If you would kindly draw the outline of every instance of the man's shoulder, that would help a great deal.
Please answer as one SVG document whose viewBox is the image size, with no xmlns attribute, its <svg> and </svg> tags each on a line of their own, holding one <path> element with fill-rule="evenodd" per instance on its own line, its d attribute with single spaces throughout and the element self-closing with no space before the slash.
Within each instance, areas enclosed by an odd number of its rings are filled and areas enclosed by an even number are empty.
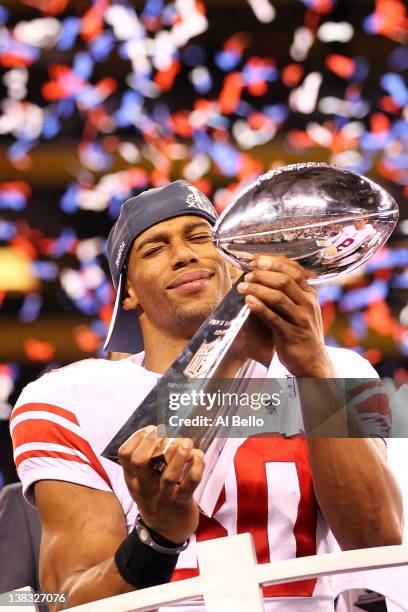
<svg viewBox="0 0 408 612">
<path fill-rule="evenodd" d="M 378 378 L 378 374 L 369 361 L 358 353 L 350 349 L 330 346 L 326 346 L 329 355 L 338 377 L 351 378 Z"/>
<path fill-rule="evenodd" d="M 355 351 L 344 348 L 330 346 L 326 345 L 327 351 L 335 371 L 338 378 L 378 378 L 378 374 L 369 361 Z M 289 371 L 282 365 L 276 352 L 267 373 L 267 377 L 284 377 L 289 375 Z"/>
<path fill-rule="evenodd" d="M 130 358 L 119 361 L 111 361 L 104 359 L 90 359 L 82 360 L 60 368 L 52 370 L 26 386 L 18 399 L 14 410 L 23 404 L 32 403 L 48 403 L 53 404 L 63 398 L 65 404 L 68 400 L 72 405 L 77 405 L 91 398 L 104 395 L 110 390 L 117 388 L 117 383 L 121 380 L 122 387 L 127 380 L 142 377 L 144 370 Z"/>
</svg>

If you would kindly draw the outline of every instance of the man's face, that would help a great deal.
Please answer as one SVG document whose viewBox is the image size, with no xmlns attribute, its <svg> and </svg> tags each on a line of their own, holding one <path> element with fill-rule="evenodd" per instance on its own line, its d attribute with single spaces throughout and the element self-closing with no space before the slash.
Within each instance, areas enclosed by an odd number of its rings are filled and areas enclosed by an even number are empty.
<svg viewBox="0 0 408 612">
<path fill-rule="evenodd" d="M 359 219 L 354 221 L 354 227 L 358 230 L 360 230 L 364 228 L 366 224 L 366 220 L 364 219 Z"/>
<path fill-rule="evenodd" d="M 154 327 L 182 337 L 191 336 L 214 309 L 231 286 L 229 268 L 224 258 L 219 255 L 211 240 L 212 228 L 206 220 L 198 216 L 186 215 L 164 221 L 143 232 L 135 241 L 130 256 L 127 275 L 127 289 L 128 295 L 124 300 L 124 308 L 137 308 L 142 323 L 147 320 Z"/>
</svg>

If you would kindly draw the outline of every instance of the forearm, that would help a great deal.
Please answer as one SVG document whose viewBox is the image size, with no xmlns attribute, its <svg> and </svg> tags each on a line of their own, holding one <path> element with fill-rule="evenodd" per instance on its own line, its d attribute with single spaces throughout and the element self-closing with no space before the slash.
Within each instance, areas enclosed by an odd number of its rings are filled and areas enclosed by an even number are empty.
<svg viewBox="0 0 408 612">
<path fill-rule="evenodd" d="M 339 438 L 322 438 L 312 437 L 307 441 L 312 474 L 317 501 L 323 514 L 342 549 L 351 549 L 396 544 L 400 544 L 402 536 L 402 502 L 400 490 L 392 473 L 388 467 L 381 449 L 382 440 L 366 438 L 343 439 Z"/>
<path fill-rule="evenodd" d="M 402 500 L 398 485 L 386 461 L 386 450 L 382 439 L 365 436 L 362 422 L 354 410 L 348 410 L 345 388 L 340 379 L 336 380 L 336 375 L 330 363 L 326 363 L 308 373 L 309 379 L 298 379 L 298 384 L 315 492 L 321 510 L 341 547 L 345 549 L 360 548 L 400 543 L 402 535 Z"/>
<path fill-rule="evenodd" d="M 59 590 L 67 594 L 67 600 L 66 604 L 58 604 L 51 612 L 57 612 L 66 608 L 125 593 L 136 590 L 135 587 L 126 582 L 120 574 L 117 568 L 113 557 L 112 557 L 84 571 L 76 573 L 63 581 Z"/>
</svg>

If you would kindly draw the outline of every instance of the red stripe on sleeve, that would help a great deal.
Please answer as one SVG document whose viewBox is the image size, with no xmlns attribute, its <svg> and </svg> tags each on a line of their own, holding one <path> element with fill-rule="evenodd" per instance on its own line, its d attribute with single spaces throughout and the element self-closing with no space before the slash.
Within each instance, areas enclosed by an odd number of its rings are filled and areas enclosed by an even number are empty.
<svg viewBox="0 0 408 612">
<path fill-rule="evenodd" d="M 45 450 L 31 450 L 23 453 L 16 458 L 15 462 L 17 469 L 23 461 L 37 457 L 47 457 L 63 459 L 68 460 L 74 462 L 81 463 L 93 467 L 87 462 L 78 456 L 67 453 L 57 451 Z"/>
<path fill-rule="evenodd" d="M 60 444 L 78 450 L 88 458 L 93 468 L 110 487 L 112 488 L 108 475 L 89 444 L 85 439 L 59 424 L 48 420 L 35 418 L 36 419 L 23 421 L 15 426 L 12 433 L 13 446 L 15 450 L 22 444 L 37 442 L 42 442 Z M 44 450 L 42 456 L 49 456 L 49 451 Z M 34 453 L 39 451 L 31 451 Z"/>
<path fill-rule="evenodd" d="M 359 394 L 369 390 L 369 389 L 373 389 L 378 387 L 381 388 L 385 391 L 382 384 L 383 383 L 379 379 L 362 383 L 351 389 L 347 390 L 347 394 L 350 399 L 357 397 Z"/>
<path fill-rule="evenodd" d="M 75 414 L 63 408 L 53 405 L 45 403 L 29 403 L 20 406 L 13 410 L 10 420 L 10 424 L 15 417 L 21 414 L 31 411 L 45 411 L 62 417 L 77 425 L 79 425 L 78 421 Z"/>
</svg>

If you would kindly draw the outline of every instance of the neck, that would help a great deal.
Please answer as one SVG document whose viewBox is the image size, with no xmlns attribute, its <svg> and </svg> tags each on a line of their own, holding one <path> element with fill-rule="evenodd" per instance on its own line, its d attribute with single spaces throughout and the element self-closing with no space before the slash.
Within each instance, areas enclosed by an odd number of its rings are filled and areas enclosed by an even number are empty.
<svg viewBox="0 0 408 612">
<path fill-rule="evenodd" d="M 187 344 L 190 338 L 188 337 L 172 337 L 165 333 L 159 330 L 154 330 L 154 333 L 144 334 L 145 356 L 144 365 L 147 370 L 162 374 L 167 370 L 176 359 Z"/>
<path fill-rule="evenodd" d="M 188 343 L 193 334 L 174 337 L 161 330 L 155 329 L 150 329 L 151 333 L 144 333 L 145 356 L 144 361 L 144 367 L 150 371 L 162 374 L 168 369 L 177 358 Z M 245 362 L 247 357 L 238 356 L 234 351 L 230 351 L 230 353 L 222 362 L 215 373 L 215 377 L 220 378 L 234 378 L 242 366 Z"/>
</svg>

